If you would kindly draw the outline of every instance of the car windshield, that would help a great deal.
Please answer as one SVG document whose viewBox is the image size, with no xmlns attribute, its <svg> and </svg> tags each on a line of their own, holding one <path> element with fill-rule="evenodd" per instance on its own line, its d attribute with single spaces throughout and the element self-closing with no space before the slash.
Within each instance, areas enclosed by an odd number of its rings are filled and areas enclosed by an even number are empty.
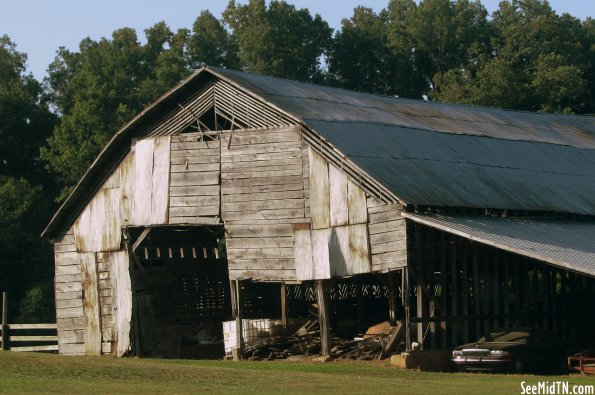
<svg viewBox="0 0 595 395">
<path fill-rule="evenodd" d="M 489 333 L 489 335 L 483 337 L 478 341 L 483 342 L 508 342 L 527 343 L 527 340 L 530 335 L 527 331 L 495 331 Z"/>
</svg>

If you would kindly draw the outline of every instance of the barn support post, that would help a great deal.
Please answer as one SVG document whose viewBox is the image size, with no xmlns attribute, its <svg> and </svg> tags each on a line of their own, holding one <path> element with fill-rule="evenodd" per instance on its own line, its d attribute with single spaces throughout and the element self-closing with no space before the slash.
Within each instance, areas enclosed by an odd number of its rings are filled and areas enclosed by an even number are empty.
<svg viewBox="0 0 595 395">
<path fill-rule="evenodd" d="M 288 328 L 287 327 L 287 287 L 285 283 L 282 283 L 280 288 L 281 306 L 281 321 L 284 329 Z"/>
<path fill-rule="evenodd" d="M 330 355 L 331 344 L 330 327 L 330 320 L 328 308 L 328 282 L 324 280 L 317 280 L 316 283 L 317 298 L 319 318 L 321 349 L 321 353 L 324 357 Z"/>
<path fill-rule="evenodd" d="M 407 267 L 404 267 L 401 272 L 402 278 L 402 303 L 404 307 L 405 313 L 405 333 L 406 351 L 411 351 L 411 328 L 410 305 L 409 275 Z"/>
<path fill-rule="evenodd" d="M 1 350 L 8 350 L 9 333 L 8 324 L 8 297 L 7 292 L 2 292 L 2 327 L 1 325 L 2 332 L 2 341 Z"/>
<path fill-rule="evenodd" d="M 243 344 L 243 333 L 241 293 L 241 284 L 240 280 L 231 281 L 230 287 L 231 291 L 232 305 L 233 315 L 235 319 L 236 333 L 236 348 L 232 351 L 234 360 L 242 360 Z"/>
<path fill-rule="evenodd" d="M 397 318 L 396 296 L 395 287 L 395 272 L 391 271 L 387 273 L 388 280 L 387 278 L 388 297 L 389 319 L 391 325 L 395 325 Z"/>
</svg>

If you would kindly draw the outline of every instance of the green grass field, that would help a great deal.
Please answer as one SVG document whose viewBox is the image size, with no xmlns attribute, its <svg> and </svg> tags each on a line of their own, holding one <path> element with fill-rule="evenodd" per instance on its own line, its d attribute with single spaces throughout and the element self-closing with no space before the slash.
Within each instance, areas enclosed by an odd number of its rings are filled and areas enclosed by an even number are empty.
<svg viewBox="0 0 595 395">
<path fill-rule="evenodd" d="M 595 378 L 576 375 L 559 377 L 449 373 L 434 373 L 405 370 L 390 366 L 388 362 L 358 363 L 333 362 L 329 363 L 305 363 L 278 361 L 262 362 L 203 361 L 97 357 L 70 357 L 44 354 L 0 352 L 0 393 L 74 393 L 78 394 L 155 393 L 180 394 L 195 393 L 301 393 L 374 394 L 378 393 L 395 394 L 520 394 L 521 388 L 520 383 L 536 384 L 538 380 L 550 381 L 561 380 L 576 384 L 595 384 Z"/>
</svg>

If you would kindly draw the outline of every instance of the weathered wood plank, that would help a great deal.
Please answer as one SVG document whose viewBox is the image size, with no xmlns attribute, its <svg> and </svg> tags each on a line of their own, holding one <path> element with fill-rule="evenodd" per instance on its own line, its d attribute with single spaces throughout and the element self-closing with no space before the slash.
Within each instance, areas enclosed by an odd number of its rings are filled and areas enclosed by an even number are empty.
<svg viewBox="0 0 595 395">
<path fill-rule="evenodd" d="M 187 217 L 175 217 L 170 215 L 169 220 L 169 224 L 177 224 L 200 225 L 216 225 L 221 223 L 220 217 L 201 217 L 197 216 Z"/>
<path fill-rule="evenodd" d="M 302 179 L 301 175 L 285 176 L 261 177 L 254 178 L 240 179 L 222 179 L 222 188 L 232 188 L 263 185 L 290 184 L 304 184 Z"/>
<path fill-rule="evenodd" d="M 229 270 L 230 280 L 237 280 L 254 279 L 264 281 L 296 281 L 295 270 L 291 269 L 266 270 L 247 270 L 243 269 L 241 270 Z"/>
<path fill-rule="evenodd" d="M 369 273 L 371 270 L 371 265 L 367 224 L 355 224 L 347 226 L 348 230 L 349 250 L 350 254 L 349 258 L 348 273 L 350 275 L 365 273 Z"/>
<path fill-rule="evenodd" d="M 223 212 L 222 216 L 225 221 L 250 220 L 260 220 L 283 219 L 299 219 L 305 217 L 304 208 L 295 208 L 293 209 L 277 209 L 243 212 Z"/>
<path fill-rule="evenodd" d="M 231 258 L 229 261 L 229 270 L 272 270 L 270 271 L 279 270 L 294 270 L 295 266 L 295 261 L 293 257 L 291 258 Z"/>
<path fill-rule="evenodd" d="M 56 300 L 56 308 L 58 309 L 62 309 L 76 307 L 83 307 L 82 294 L 81 292 L 81 298 L 71 299 L 64 299 Z"/>
<path fill-rule="evenodd" d="M 373 243 L 371 246 L 371 251 L 373 255 L 382 254 L 395 251 L 401 251 L 406 249 L 407 243 L 405 237 L 404 239 L 399 240 L 382 243 Z"/>
<path fill-rule="evenodd" d="M 387 264 L 385 263 L 395 263 L 395 268 L 402 267 L 406 266 L 407 258 L 406 250 L 402 251 L 395 251 L 387 253 L 372 255 L 372 266 Z"/>
<path fill-rule="evenodd" d="M 57 318 L 57 325 L 58 331 L 79 330 L 84 331 L 84 320 L 82 312 L 82 309 L 80 309 L 80 316 L 76 317 L 62 318 Z"/>
<path fill-rule="evenodd" d="M 235 131 L 232 136 L 231 146 L 253 145 L 274 143 L 291 142 L 301 142 L 301 137 L 299 131 L 295 130 L 282 130 L 277 129 L 269 131 L 263 130 L 257 132 Z M 229 144 L 229 134 L 222 136 L 222 143 L 226 145 Z"/>
<path fill-rule="evenodd" d="M 85 345 L 81 343 L 80 344 L 76 343 L 78 344 L 59 344 L 59 353 L 65 355 L 85 355 Z"/>
<path fill-rule="evenodd" d="M 56 237 L 54 241 L 54 245 L 74 245 L 75 242 L 73 229 L 71 229 L 66 233 L 62 234 Z"/>
<path fill-rule="evenodd" d="M 82 286 L 80 282 L 71 282 L 69 283 L 57 283 L 55 284 L 55 288 L 56 294 L 57 294 L 65 292 L 72 292 L 79 291 L 79 293 L 82 289 Z M 58 295 L 55 296 L 58 298 Z"/>
<path fill-rule="evenodd" d="M 338 226 L 347 225 L 349 221 L 348 206 L 348 197 L 347 176 L 340 170 L 334 166 L 329 164 L 328 166 L 329 172 L 328 179 L 329 177 L 330 209 L 330 226 Z"/>
<path fill-rule="evenodd" d="M 84 314 L 83 308 L 79 307 L 68 307 L 66 308 L 57 308 L 56 311 L 56 315 L 57 319 L 73 318 L 77 318 L 83 316 Z"/>
<path fill-rule="evenodd" d="M 182 217 L 205 216 L 212 216 L 219 215 L 219 206 L 218 205 L 214 206 L 197 206 L 175 207 L 170 207 L 170 217 Z"/>
<path fill-rule="evenodd" d="M 284 258 L 293 258 L 294 256 L 293 248 L 283 248 L 277 247 L 273 248 L 269 247 L 263 248 L 227 248 L 227 258 L 231 260 L 232 259 L 244 259 L 259 258 L 263 259 Z"/>
<path fill-rule="evenodd" d="M 284 160 L 294 158 L 300 158 L 302 152 L 298 150 L 292 151 L 277 152 L 273 151 L 273 152 L 260 153 L 244 154 L 226 155 L 221 157 L 222 167 L 223 163 L 238 162 L 250 162 L 265 161 Z"/>
<path fill-rule="evenodd" d="M 135 145 L 135 179 L 133 199 L 134 197 L 132 221 L 133 225 L 151 225 L 151 220 L 152 198 L 153 186 L 152 188 L 153 174 L 153 167 L 155 140 L 151 138 L 147 138 L 142 140 L 137 141 Z"/>
<path fill-rule="evenodd" d="M 404 226 L 403 229 L 390 231 L 389 232 L 381 233 L 370 234 L 370 244 L 376 244 L 385 243 L 394 241 L 403 240 L 406 238 L 406 231 Z"/>
<path fill-rule="evenodd" d="M 9 329 L 16 330 L 16 329 L 20 330 L 25 329 L 57 329 L 57 324 L 55 323 L 34 323 L 30 324 L 9 324 Z M 12 335 L 11 338 L 13 338 Z"/>
<path fill-rule="evenodd" d="M 403 218 L 401 215 L 401 210 L 391 210 L 386 212 L 376 213 L 369 213 L 369 222 L 371 225 L 384 222 L 395 221 L 402 220 Z"/>
<path fill-rule="evenodd" d="M 186 207 L 209 206 L 219 206 L 220 201 L 219 196 L 215 195 L 216 196 L 178 196 L 170 197 L 170 207 Z"/>
<path fill-rule="evenodd" d="M 26 352 L 47 351 L 57 351 L 58 349 L 58 345 L 39 345 L 35 346 L 25 346 L 11 347 L 10 351 L 17 352 Z"/>
<path fill-rule="evenodd" d="M 323 158 L 310 149 L 309 153 L 310 173 L 309 171 L 310 185 L 310 212 L 313 229 L 322 229 L 330 227 L 330 197 L 328 171 L 327 163 Z"/>
<path fill-rule="evenodd" d="M 59 339 L 58 338 L 59 342 L 60 345 L 65 344 L 69 344 L 84 343 L 84 330 L 64 330 L 60 332 Z"/>
<path fill-rule="evenodd" d="M 220 171 L 220 162 L 208 163 L 190 163 L 186 162 L 182 164 L 171 164 L 171 173 L 177 173 L 190 172 L 197 171 L 195 172 Z"/>
<path fill-rule="evenodd" d="M 296 153 L 301 154 L 301 147 L 295 142 L 278 142 L 262 144 L 244 145 L 240 145 L 236 146 L 232 145 L 227 149 L 226 142 L 223 142 L 221 153 L 221 157 L 243 155 L 273 153 Z"/>
<path fill-rule="evenodd" d="M 55 266 L 56 268 L 55 272 L 57 277 L 58 276 L 64 274 L 80 274 L 81 270 L 80 265 L 78 262 L 66 265 L 60 263 L 64 262 L 63 261 L 62 262 L 58 256 L 55 260 L 56 264 Z M 68 260 L 67 262 L 69 263 L 72 261 Z"/>
<path fill-rule="evenodd" d="M 255 193 L 280 192 L 289 191 L 304 191 L 304 186 L 303 181 L 300 180 L 299 182 L 295 182 L 286 184 L 273 184 L 269 185 L 265 184 L 261 185 L 250 185 L 246 186 L 230 185 L 229 186 L 223 185 L 221 191 L 222 195 L 235 195 Z"/>
<path fill-rule="evenodd" d="M 132 297 L 131 284 L 129 270 L 129 260 L 127 251 L 112 252 L 111 259 L 111 269 L 110 278 L 113 291 L 113 311 L 112 316 L 113 322 L 112 339 L 115 345 L 113 353 L 118 356 L 122 356 L 128 349 L 130 345 L 130 339 L 129 335 L 132 313 Z"/>
<path fill-rule="evenodd" d="M 78 299 L 82 299 L 82 292 L 83 291 L 80 290 L 76 291 L 56 292 L 55 296 L 56 300 Z"/>
<path fill-rule="evenodd" d="M 83 311 L 85 322 L 85 354 L 97 356 L 101 354 L 101 329 L 99 305 L 98 287 L 95 254 L 81 254 L 81 267 L 83 294 Z"/>
<path fill-rule="evenodd" d="M 171 153 L 170 161 L 171 165 L 182 166 L 198 164 L 219 164 L 221 161 L 219 155 L 199 156 L 188 155 L 174 156 L 175 152 Z"/>
<path fill-rule="evenodd" d="M 189 172 L 177 173 L 173 173 L 171 176 L 171 187 L 186 186 L 196 186 L 215 185 L 219 184 L 220 175 L 219 171 L 205 172 L 202 171 L 196 172 L 187 171 Z"/>
<path fill-rule="evenodd" d="M 79 270 L 79 273 L 68 274 L 64 274 L 56 275 L 55 278 L 55 282 L 58 283 L 67 283 L 81 281 L 81 275 Z"/>
<path fill-rule="evenodd" d="M 88 252 L 107 251 L 116 250 L 120 248 L 121 239 L 120 203 L 120 193 L 119 189 L 113 188 L 108 189 L 100 189 L 83 211 L 74 226 L 74 230 L 76 250 L 84 253 Z"/>
<path fill-rule="evenodd" d="M 291 226 L 290 224 L 281 224 L 276 222 L 266 223 L 268 224 L 251 224 L 247 225 L 235 224 L 226 225 L 226 230 L 230 237 L 235 238 L 249 237 L 250 238 L 266 238 L 290 236 L 292 235 Z"/>
<path fill-rule="evenodd" d="M 293 234 L 294 251 L 296 278 L 301 281 L 311 280 L 315 278 L 313 256 L 311 234 L 309 229 L 294 229 Z"/>
<path fill-rule="evenodd" d="M 218 149 L 214 149 L 208 148 L 210 149 L 180 149 L 172 150 L 170 154 L 172 158 L 199 157 L 213 157 L 218 158 L 220 154 Z"/>
<path fill-rule="evenodd" d="M 153 156 L 153 165 L 151 203 L 151 215 L 150 224 L 152 225 L 167 224 L 170 175 L 170 136 L 163 136 L 161 137 L 155 137 Z"/>
<path fill-rule="evenodd" d="M 302 176 L 302 171 L 301 167 L 292 169 L 288 168 L 280 170 L 255 170 L 251 168 L 246 168 L 242 171 L 234 172 L 222 172 L 222 179 L 227 180 L 247 179 L 260 178 L 296 176 Z"/>
<path fill-rule="evenodd" d="M 55 253 L 70 252 L 76 252 L 76 247 L 74 243 L 70 244 L 60 244 L 62 245 L 56 244 L 54 246 L 54 251 Z"/>
<path fill-rule="evenodd" d="M 374 235 L 379 234 L 396 231 L 400 230 L 405 229 L 406 223 L 404 219 L 398 220 L 372 224 L 369 225 L 369 229 L 370 235 Z"/>
<path fill-rule="evenodd" d="M 301 208 L 303 211 L 303 203 L 302 199 L 280 199 L 276 200 L 271 199 L 267 200 L 262 200 L 241 202 L 223 203 L 222 209 L 224 213 L 235 212 L 239 211 L 242 212 L 266 210 L 287 209 L 294 209 Z"/>
<path fill-rule="evenodd" d="M 348 197 L 347 195 L 348 206 L 349 224 L 355 224 L 366 223 L 368 218 L 367 212 L 366 199 L 365 192 L 358 186 L 350 180 L 348 180 Z"/>
<path fill-rule="evenodd" d="M 267 192 L 261 193 L 250 193 L 227 195 L 223 195 L 222 198 L 223 203 L 242 202 L 250 202 L 268 200 L 297 199 L 303 199 L 305 193 L 301 190 L 297 190 L 295 191 Z"/>
<path fill-rule="evenodd" d="M 220 185 L 202 186 L 185 186 L 170 186 L 170 197 L 202 196 L 218 196 L 220 192 Z"/>
<path fill-rule="evenodd" d="M 122 224 L 127 225 L 132 223 L 133 214 L 134 212 L 135 176 L 136 172 L 135 161 L 135 152 L 131 151 L 119 165 L 120 179 L 121 186 L 120 187 L 120 213 Z"/>
<path fill-rule="evenodd" d="M 293 242 L 291 237 L 268 237 L 264 238 L 254 237 L 239 238 L 233 237 L 226 238 L 227 247 L 228 249 L 257 248 L 269 247 L 280 248 L 293 248 Z"/>
<path fill-rule="evenodd" d="M 191 141 L 192 140 L 186 141 L 177 141 L 176 139 L 172 139 L 171 146 L 171 151 L 190 150 L 197 150 L 201 151 L 206 150 L 211 150 L 216 152 L 213 154 L 218 154 L 219 148 L 219 141 L 195 141 L 197 140 Z"/>
<path fill-rule="evenodd" d="M 312 247 L 313 275 L 314 279 L 331 279 L 331 266 L 329 252 L 329 246 L 331 231 L 328 227 L 327 229 L 311 230 Z"/>
<path fill-rule="evenodd" d="M 262 161 L 234 162 L 221 164 L 221 171 L 228 173 L 241 173 L 245 171 L 249 165 L 249 170 L 254 172 L 269 171 L 303 169 L 301 158 L 287 158 L 285 159 Z"/>
</svg>

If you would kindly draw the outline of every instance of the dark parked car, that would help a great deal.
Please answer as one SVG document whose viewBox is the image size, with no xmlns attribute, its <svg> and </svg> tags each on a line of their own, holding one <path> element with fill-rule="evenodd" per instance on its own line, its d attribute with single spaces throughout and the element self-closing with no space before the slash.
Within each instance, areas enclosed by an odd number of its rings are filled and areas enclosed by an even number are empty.
<svg viewBox="0 0 595 395">
<path fill-rule="evenodd" d="M 563 346 L 554 334 L 546 330 L 521 328 L 521 329 L 494 330 L 474 343 L 465 344 L 454 349 L 452 353 L 452 362 L 461 370 L 504 370 L 520 373 L 529 371 L 533 372 L 550 373 L 560 372 L 565 363 L 565 355 Z"/>
</svg>

